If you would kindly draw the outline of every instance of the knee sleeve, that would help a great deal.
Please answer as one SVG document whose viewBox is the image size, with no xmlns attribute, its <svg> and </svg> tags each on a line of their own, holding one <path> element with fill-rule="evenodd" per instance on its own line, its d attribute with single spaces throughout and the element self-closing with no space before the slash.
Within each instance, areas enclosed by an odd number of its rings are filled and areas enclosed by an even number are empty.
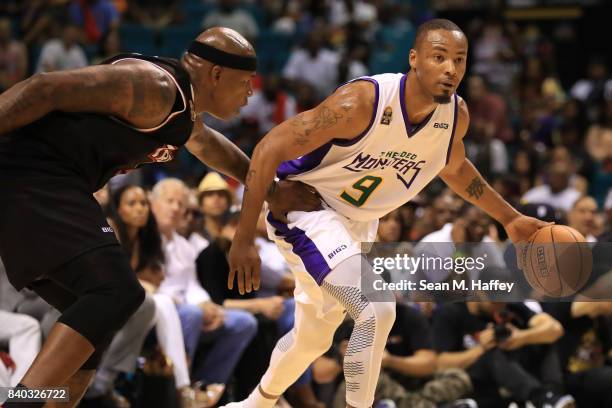
<svg viewBox="0 0 612 408">
<path fill-rule="evenodd" d="M 373 286 L 369 285 L 367 279 L 373 275 L 373 271 L 361 270 L 369 264 L 362 262 L 361 256 L 357 255 L 349 258 L 338 265 L 325 279 L 321 286 L 325 292 L 336 299 L 346 310 L 355 323 L 344 358 L 344 374 L 346 381 L 346 401 L 352 406 L 359 407 L 370 407 L 374 400 L 374 394 L 380 370 L 381 361 L 387 338 L 395 320 L 395 303 L 393 297 L 388 295 L 378 296 L 370 292 Z M 376 301 L 384 298 L 387 301 Z"/>
<path fill-rule="evenodd" d="M 69 326 L 82 335 L 96 347 L 105 343 L 112 334 L 119 330 L 144 301 L 145 293 L 130 266 L 126 256 L 119 246 L 108 246 L 88 252 L 72 261 L 63 268 L 50 276 L 50 279 L 76 293 L 77 298 L 69 307 L 65 309 L 58 321 Z"/>
</svg>

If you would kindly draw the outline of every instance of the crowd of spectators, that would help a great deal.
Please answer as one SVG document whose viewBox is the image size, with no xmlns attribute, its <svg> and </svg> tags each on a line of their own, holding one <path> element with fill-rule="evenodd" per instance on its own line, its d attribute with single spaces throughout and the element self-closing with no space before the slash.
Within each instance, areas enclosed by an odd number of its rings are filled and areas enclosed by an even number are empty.
<svg viewBox="0 0 612 408">
<path fill-rule="evenodd" d="M 149 167 L 114 179 L 97 195 L 148 296 L 142 306 L 115 337 L 81 406 L 164 406 L 202 407 L 245 398 L 265 371 L 274 343 L 293 326 L 293 278 L 284 260 L 267 235 L 262 216 L 257 242 L 262 260 L 262 290 L 245 297 L 226 288 L 227 254 L 236 226 L 243 192 L 237 183 L 210 171 L 184 152 L 174 163 Z M 408 71 L 408 54 L 417 25 L 434 14 L 424 1 L 369 0 L 281 1 L 249 0 L 6 0 L 0 3 L 0 93 L 33 73 L 79 68 L 123 52 L 164 49 L 177 57 L 189 43 L 168 49 L 160 46 L 165 36 L 189 26 L 196 31 L 221 24 L 238 30 L 255 44 L 264 64 L 255 80 L 255 92 L 237 118 L 225 123 L 209 116 L 202 119 L 250 154 L 258 140 L 275 125 L 315 105 L 342 83 L 361 75 Z M 572 226 L 603 252 L 612 236 L 612 83 L 605 56 L 591 55 L 586 61 L 565 61 L 569 51 L 580 48 L 580 31 L 570 19 L 546 26 L 476 12 L 462 27 L 470 42 L 469 68 L 460 91 L 468 104 L 471 120 L 465 142 L 467 155 L 498 192 L 528 215 Z M 537 406 L 570 393 L 582 407 L 612 407 L 612 301 L 550 303 L 534 294 L 530 302 L 469 302 L 449 304 L 400 297 L 396 321 L 388 341 L 377 391 L 377 404 L 406 407 L 469 406 L 471 397 L 482 407 L 532 400 Z M 499 247 L 491 273 L 509 273 L 506 236 L 502 227 L 435 181 L 410 202 L 380 220 L 378 242 L 478 242 Z M 15 385 L 36 354 L 58 313 L 30 291 L 15 293 L 0 272 L 0 351 L 0 386 Z M 284 396 L 283 404 L 299 407 L 343 406 L 342 358 L 352 325 L 343 323 L 329 352 L 317 359 Z M 128 48 L 136 36 L 133 26 L 149 30 L 142 49 Z M 494 329 L 501 321 L 510 331 L 503 336 Z"/>
</svg>

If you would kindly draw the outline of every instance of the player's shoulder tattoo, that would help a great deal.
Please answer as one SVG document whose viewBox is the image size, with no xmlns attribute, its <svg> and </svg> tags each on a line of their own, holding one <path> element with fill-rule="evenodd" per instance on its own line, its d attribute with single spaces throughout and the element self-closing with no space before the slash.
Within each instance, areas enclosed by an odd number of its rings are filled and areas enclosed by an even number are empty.
<svg viewBox="0 0 612 408">
<path fill-rule="evenodd" d="M 128 113 L 128 117 L 151 117 L 164 116 L 168 114 L 172 108 L 176 95 L 177 89 L 169 75 L 162 71 L 152 66 L 135 69 L 129 79 L 132 91 L 130 107 Z"/>
</svg>

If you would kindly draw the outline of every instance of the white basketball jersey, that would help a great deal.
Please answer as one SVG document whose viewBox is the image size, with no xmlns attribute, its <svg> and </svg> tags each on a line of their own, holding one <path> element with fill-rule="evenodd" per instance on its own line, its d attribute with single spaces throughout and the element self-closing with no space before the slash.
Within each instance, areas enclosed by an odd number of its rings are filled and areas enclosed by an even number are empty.
<svg viewBox="0 0 612 408">
<path fill-rule="evenodd" d="M 376 86 L 375 109 L 370 124 L 364 133 L 352 140 L 335 139 L 312 152 L 295 160 L 283 162 L 276 172 L 280 179 L 298 180 L 315 187 L 327 204 L 347 218 L 359 221 L 368 221 L 378 219 L 405 203 L 415 196 L 441 171 L 448 161 L 456 124 L 458 103 L 456 93 L 448 104 L 440 104 L 420 125 L 413 127 L 409 122 L 405 106 L 405 96 L 406 74 L 383 74 L 355 79 L 371 81 Z"/>
</svg>

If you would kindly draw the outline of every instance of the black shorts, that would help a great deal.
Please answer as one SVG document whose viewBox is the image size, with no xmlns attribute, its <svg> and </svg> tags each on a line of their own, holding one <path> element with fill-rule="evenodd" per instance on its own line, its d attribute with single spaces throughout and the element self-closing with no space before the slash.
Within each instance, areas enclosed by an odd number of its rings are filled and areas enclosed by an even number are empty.
<svg viewBox="0 0 612 408">
<path fill-rule="evenodd" d="M 36 176 L 20 176 L 0 170 L 0 257 L 5 265 L 8 278 L 18 291 L 34 280 L 48 276 L 55 270 L 79 255 L 89 250 L 107 245 L 119 245 L 114 232 L 108 224 L 100 206 L 94 198 L 85 181 L 74 177 Z"/>
</svg>

